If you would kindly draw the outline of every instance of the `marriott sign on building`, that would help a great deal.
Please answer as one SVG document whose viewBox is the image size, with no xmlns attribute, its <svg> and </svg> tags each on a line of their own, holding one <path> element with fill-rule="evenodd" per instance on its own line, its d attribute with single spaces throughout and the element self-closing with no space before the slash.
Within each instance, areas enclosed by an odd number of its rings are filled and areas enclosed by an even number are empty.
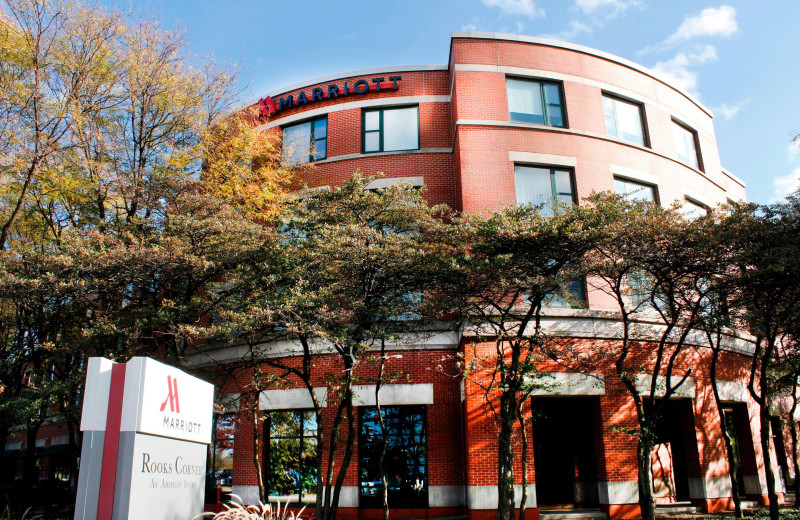
<svg viewBox="0 0 800 520">
<path fill-rule="evenodd" d="M 138 519 L 159 520 L 191 518 L 203 511 L 207 450 L 211 435 L 214 389 L 212 385 L 172 367 L 147 358 L 135 357 L 123 365 L 104 358 L 93 358 L 89 360 L 81 426 L 84 435 L 75 516 L 75 520 L 131 520 Z"/>
</svg>

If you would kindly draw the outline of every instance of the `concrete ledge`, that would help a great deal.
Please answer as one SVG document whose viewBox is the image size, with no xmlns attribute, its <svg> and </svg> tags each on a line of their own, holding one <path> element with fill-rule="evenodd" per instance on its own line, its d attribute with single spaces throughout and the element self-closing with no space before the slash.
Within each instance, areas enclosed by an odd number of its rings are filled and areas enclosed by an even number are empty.
<svg viewBox="0 0 800 520">
<path fill-rule="evenodd" d="M 689 377 L 675 390 L 674 397 L 686 397 L 695 398 L 695 384 L 693 378 Z M 649 393 L 651 389 L 652 379 L 652 375 L 646 374 L 638 374 L 636 377 L 636 387 L 639 392 L 644 393 Z M 666 376 L 657 376 L 656 381 L 656 396 L 662 396 L 666 394 Z M 683 376 L 671 376 L 669 385 L 673 387 L 679 383 Z"/>
<path fill-rule="evenodd" d="M 577 167 L 577 158 L 575 157 L 549 154 L 513 151 L 509 151 L 509 161 L 516 163 L 529 163 L 556 166 Z"/>
<path fill-rule="evenodd" d="M 604 381 L 604 376 L 600 374 L 586 375 L 588 374 L 561 372 L 553 372 L 549 373 L 542 373 L 537 376 L 531 377 L 529 383 L 536 383 L 543 386 L 532 391 L 530 396 L 568 396 L 591 395 L 605 395 L 606 391 Z"/>
<path fill-rule="evenodd" d="M 498 506 L 498 500 L 497 485 L 491 486 L 467 486 L 467 505 L 470 510 L 496 510 Z M 526 507 L 534 508 L 537 507 L 536 502 L 536 487 L 534 483 L 527 486 L 527 498 Z M 522 485 L 515 485 L 515 505 L 519 506 L 521 498 L 522 489 Z"/>
<path fill-rule="evenodd" d="M 282 410 L 305 409 L 313 409 L 313 401 L 306 388 L 293 388 L 291 389 L 286 389 L 262 391 L 259 397 L 259 410 Z M 318 403 L 322 408 L 327 407 L 327 387 L 315 387 L 313 390 Z"/>
<path fill-rule="evenodd" d="M 607 505 L 634 504 L 638 504 L 639 499 L 638 490 L 638 481 L 617 481 L 615 482 L 598 482 L 600 504 Z"/>
<path fill-rule="evenodd" d="M 466 505 L 465 486 L 454 485 L 448 486 L 428 486 L 428 495 L 429 507 L 458 507 Z"/>
<path fill-rule="evenodd" d="M 434 403 L 433 394 L 433 385 L 429 383 L 421 384 L 407 384 L 385 385 L 381 387 L 380 394 L 381 406 L 408 405 L 426 405 Z M 354 385 L 353 390 L 353 402 L 354 406 L 376 406 L 376 385 Z"/>
</svg>

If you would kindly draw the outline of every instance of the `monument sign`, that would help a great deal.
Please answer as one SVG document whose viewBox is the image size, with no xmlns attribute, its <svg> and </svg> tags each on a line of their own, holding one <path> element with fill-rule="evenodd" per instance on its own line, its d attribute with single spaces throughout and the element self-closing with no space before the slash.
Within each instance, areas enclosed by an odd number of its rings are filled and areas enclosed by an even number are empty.
<svg viewBox="0 0 800 520">
<path fill-rule="evenodd" d="M 207 448 L 211 441 L 214 386 L 172 367 L 148 358 L 134 357 L 127 364 L 116 363 L 104 358 L 89 358 L 81 425 L 83 440 L 74 520 L 188 520 L 203 511 Z"/>
</svg>

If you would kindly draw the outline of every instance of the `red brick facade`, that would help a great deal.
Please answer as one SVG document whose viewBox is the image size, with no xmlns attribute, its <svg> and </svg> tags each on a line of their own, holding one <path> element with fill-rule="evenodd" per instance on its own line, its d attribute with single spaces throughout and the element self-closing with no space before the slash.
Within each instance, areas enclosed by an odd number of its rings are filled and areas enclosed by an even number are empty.
<svg viewBox="0 0 800 520">
<path fill-rule="evenodd" d="M 454 33 L 448 66 L 363 71 L 354 77 L 345 75 L 271 95 L 273 100 L 305 92 L 310 101 L 313 89 L 365 80 L 402 76 L 397 88 L 312 102 L 261 117 L 264 128 L 274 128 L 327 115 L 327 157 L 308 168 L 303 181 L 311 187 L 341 185 L 356 169 L 369 176 L 381 172 L 388 178 L 422 177 L 430 203 L 445 203 L 465 213 L 488 213 L 516 203 L 515 165 L 557 166 L 573 172 L 576 202 L 596 191 L 613 190 L 615 176 L 653 186 L 662 205 L 689 200 L 709 206 L 745 198 L 743 183 L 721 168 L 710 111 L 695 100 L 633 63 L 589 49 L 531 38 Z M 603 375 L 603 388 L 536 395 L 526 407 L 550 411 L 551 422 L 532 430 L 528 483 L 534 485 L 527 503 L 535 519 L 542 508 L 569 505 L 600 508 L 613 518 L 636 517 L 636 440 L 619 430 L 637 427 L 633 403 L 609 363 L 598 363 L 593 373 Z M 432 402 L 419 402 L 426 406 L 428 509 L 408 511 L 396 504 L 394 517 L 442 517 L 467 513 L 473 519 L 494 518 L 496 503 L 498 427 L 484 392 L 472 381 L 455 377 L 455 356 L 492 356 L 494 344 L 472 343 L 474 338 L 455 334 L 450 340 L 434 344 L 422 339 L 390 362 L 390 369 L 407 375 L 406 383 L 432 386 Z M 692 394 L 680 397 L 669 410 L 673 425 L 665 433 L 680 450 L 665 482 L 676 487 L 658 501 L 689 500 L 707 512 L 731 508 L 727 459 L 708 373 L 710 351 L 699 346 L 686 349 L 678 358 L 676 376 L 692 367 Z M 739 340 L 722 355 L 719 379 L 726 381 L 725 400 L 730 402 L 739 438 L 746 494 L 761 501 L 765 492 L 756 405 L 744 389 L 750 367 L 746 342 Z M 370 107 L 419 106 L 419 150 L 362 154 L 362 110 Z M 563 128 L 510 121 L 506 82 L 508 77 L 540 79 L 559 85 L 566 124 Z M 603 106 L 604 93 L 641 105 L 646 147 L 607 135 Z M 593 348 L 600 343 L 614 345 L 614 334 L 585 333 L 597 313 L 615 308 L 600 292 L 588 293 L 588 310 L 556 313 L 577 344 Z M 238 424 L 235 437 L 233 489 L 247 495 L 256 483 L 251 424 Z M 678 160 L 673 128 L 676 121 L 696 131 L 700 170 Z M 353 457 L 345 483 L 351 494 L 339 511 L 343 518 L 372 518 L 379 512 L 358 506 L 358 459 Z M 330 422 L 336 403 L 329 391 L 325 418 Z M 565 367 L 541 365 L 542 372 L 566 373 Z M 638 346 L 636 355 L 646 358 L 651 354 L 646 342 Z M 321 356 L 318 363 L 336 371 L 333 358 Z M 237 393 L 236 385 L 231 382 L 217 393 Z M 552 479 L 540 479 L 552 471 Z"/>
</svg>

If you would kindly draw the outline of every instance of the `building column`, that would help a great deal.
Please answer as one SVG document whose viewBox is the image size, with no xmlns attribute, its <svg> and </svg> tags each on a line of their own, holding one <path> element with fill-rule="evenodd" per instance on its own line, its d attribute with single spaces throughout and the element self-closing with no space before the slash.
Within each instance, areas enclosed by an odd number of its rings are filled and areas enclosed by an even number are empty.
<svg viewBox="0 0 800 520">
<path fill-rule="evenodd" d="M 599 457 L 598 464 L 598 480 L 599 500 L 601 507 L 609 516 L 611 520 L 623 518 L 637 518 L 641 516 L 638 491 L 637 449 L 637 438 L 620 430 L 638 428 L 634 400 L 621 388 L 608 389 L 609 395 L 600 397 L 600 408 L 601 420 L 600 429 L 596 436 L 598 440 L 597 452 Z"/>
</svg>

